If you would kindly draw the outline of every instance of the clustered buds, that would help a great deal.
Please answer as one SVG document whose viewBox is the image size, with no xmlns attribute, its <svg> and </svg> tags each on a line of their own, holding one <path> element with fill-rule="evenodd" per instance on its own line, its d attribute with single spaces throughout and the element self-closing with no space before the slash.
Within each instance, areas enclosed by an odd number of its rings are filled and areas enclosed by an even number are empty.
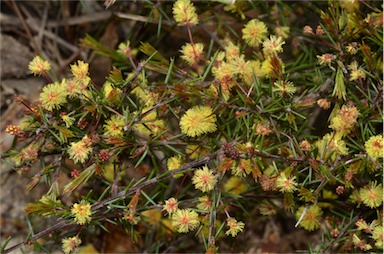
<svg viewBox="0 0 384 254">
<path fill-rule="evenodd" d="M 225 154 L 228 158 L 230 158 L 234 160 L 238 159 L 240 157 L 240 153 L 230 144 L 228 143 L 223 143 L 222 148 Z"/>
</svg>

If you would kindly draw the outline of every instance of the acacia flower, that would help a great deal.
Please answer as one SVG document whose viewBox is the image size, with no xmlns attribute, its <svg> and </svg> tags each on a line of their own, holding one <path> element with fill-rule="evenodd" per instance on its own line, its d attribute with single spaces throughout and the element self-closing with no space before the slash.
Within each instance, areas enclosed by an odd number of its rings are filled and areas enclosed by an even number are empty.
<svg viewBox="0 0 384 254">
<path fill-rule="evenodd" d="M 76 236 L 72 237 L 64 238 L 62 241 L 62 249 L 65 254 L 68 254 L 75 251 L 82 242 L 80 238 Z"/>
<path fill-rule="evenodd" d="M 276 182 L 276 186 L 279 190 L 279 191 L 283 193 L 287 192 L 291 192 L 291 193 L 297 190 L 297 183 L 295 180 L 296 176 L 295 176 L 288 178 L 286 176 L 284 172 L 283 172 L 277 177 Z"/>
<path fill-rule="evenodd" d="M 77 64 L 75 64 L 71 65 L 71 71 L 76 80 L 83 80 L 88 77 L 89 65 L 89 64 L 84 62 L 78 59 Z"/>
<path fill-rule="evenodd" d="M 187 63 L 192 66 L 193 64 L 198 63 L 199 59 L 202 59 L 203 55 L 204 44 L 202 43 L 196 43 L 193 45 L 189 43 L 185 43 L 187 44 L 183 45 L 181 50 L 180 51 L 182 55 L 181 56 L 182 59 Z"/>
<path fill-rule="evenodd" d="M 300 223 L 300 226 L 309 231 L 312 231 L 318 228 L 319 228 L 320 224 L 319 218 L 320 218 L 322 214 L 322 210 L 316 205 L 311 205 L 302 219 Z M 299 220 L 303 213 L 306 207 L 302 206 L 301 206 L 296 213 L 296 219 Z"/>
<path fill-rule="evenodd" d="M 372 237 L 375 241 L 375 246 L 380 247 L 378 248 L 382 248 L 383 246 L 383 238 L 384 240 L 383 231 L 384 233 L 383 228 L 383 226 L 377 226 L 373 229 L 372 233 Z"/>
<path fill-rule="evenodd" d="M 63 86 L 63 85 L 58 82 L 54 82 L 56 83 L 51 83 L 43 87 L 43 91 L 40 94 L 40 100 L 42 104 L 43 107 L 49 111 L 51 111 L 54 109 L 58 109 L 64 104 L 67 102 L 66 95 L 67 97 L 67 93 Z"/>
<path fill-rule="evenodd" d="M 311 27 L 307 25 L 305 27 L 304 25 L 303 32 L 305 34 L 313 34 L 313 30 L 312 27 Z"/>
<path fill-rule="evenodd" d="M 208 168 L 208 167 L 204 165 L 202 169 L 197 169 L 194 174 L 192 181 L 195 186 L 195 188 L 200 190 L 203 192 L 207 192 L 212 190 L 215 186 L 217 182 L 217 178 L 213 175 L 213 171 Z"/>
<path fill-rule="evenodd" d="M 266 56 L 278 53 L 283 51 L 282 45 L 286 44 L 282 37 L 278 37 L 274 35 L 271 35 L 269 39 L 264 40 L 263 45 L 263 51 Z"/>
<path fill-rule="evenodd" d="M 70 128 L 74 123 L 76 119 L 73 117 L 71 117 L 65 113 L 62 113 L 60 116 L 61 118 L 64 122 L 67 128 Z"/>
<path fill-rule="evenodd" d="M 180 124 L 181 131 L 188 136 L 192 137 L 199 136 L 205 133 L 215 132 L 217 128 L 216 123 L 216 116 L 213 112 L 211 107 L 207 106 L 194 106 L 186 111 L 184 115 L 181 117 Z"/>
<path fill-rule="evenodd" d="M 77 142 L 71 142 L 71 146 L 68 151 L 68 153 L 71 159 L 76 163 L 81 162 L 79 163 L 84 163 L 87 159 L 89 155 L 90 152 L 92 151 L 91 144 L 88 140 L 89 139 L 87 135 L 85 135 L 82 140 L 81 140 Z"/>
<path fill-rule="evenodd" d="M 332 54 L 329 53 L 325 53 L 327 54 L 324 54 L 320 56 L 319 55 L 317 56 L 319 65 L 330 65 L 333 60 L 336 59 L 336 56 Z"/>
<path fill-rule="evenodd" d="M 197 25 L 198 23 L 198 18 L 195 7 L 194 6 L 191 2 L 190 0 L 178 0 L 174 3 L 173 8 L 173 13 L 175 21 L 177 22 L 179 26 L 182 25 Z"/>
<path fill-rule="evenodd" d="M 301 149 L 306 152 L 310 150 L 311 148 L 311 144 L 306 140 L 304 140 L 299 143 L 301 144 L 299 144 Z"/>
<path fill-rule="evenodd" d="M 179 168 L 183 165 L 182 164 L 184 158 L 180 154 L 175 156 L 174 156 L 170 158 L 167 160 L 167 164 L 168 170 L 172 170 L 171 171 Z M 183 173 L 178 173 L 173 176 L 174 178 L 178 178 L 183 176 Z"/>
<path fill-rule="evenodd" d="M 379 158 L 383 158 L 383 136 L 381 135 L 376 135 L 378 136 L 373 136 L 368 139 L 369 140 L 365 142 L 364 146 L 367 153 L 370 157 L 376 160 Z"/>
<path fill-rule="evenodd" d="M 353 234 L 353 242 L 355 246 L 362 250 L 367 251 L 373 248 L 372 247 L 371 245 L 366 243 L 365 241 L 360 239 L 356 234 Z"/>
<path fill-rule="evenodd" d="M 176 230 L 180 233 L 186 233 L 195 229 L 199 226 L 200 223 L 198 218 L 198 214 L 194 211 L 190 209 L 179 209 L 175 212 L 174 212 L 171 218 L 172 222 L 172 226 L 176 228 Z"/>
<path fill-rule="evenodd" d="M 232 171 L 233 175 L 238 176 L 242 176 L 244 177 L 252 172 L 252 164 L 250 160 L 251 159 L 240 159 L 239 163 L 235 164 L 232 168 Z"/>
<path fill-rule="evenodd" d="M 365 79 L 366 77 L 366 75 L 363 68 L 358 66 L 358 65 L 357 61 L 353 61 L 349 66 L 348 64 L 348 69 L 351 71 L 350 76 L 350 81 L 361 79 Z"/>
<path fill-rule="evenodd" d="M 355 123 L 356 123 L 359 113 L 356 107 L 343 105 L 342 107 L 331 120 L 331 123 L 329 127 L 336 131 L 337 132 L 342 135 L 345 135 L 349 133 Z"/>
<path fill-rule="evenodd" d="M 255 129 L 256 127 L 256 134 L 259 135 L 266 135 L 266 136 L 270 134 L 272 131 L 269 125 L 271 124 L 267 123 L 264 123 L 260 122 L 256 125 Z"/>
<path fill-rule="evenodd" d="M 266 37 L 268 31 L 266 25 L 261 21 L 257 19 L 251 19 L 245 26 L 242 30 L 243 37 L 242 35 L 242 37 L 249 46 L 258 46 Z"/>
<path fill-rule="evenodd" d="M 240 50 L 238 45 L 235 45 L 231 40 L 227 46 L 226 46 L 225 50 L 225 54 L 226 60 L 230 61 L 235 59 L 240 58 Z"/>
<path fill-rule="evenodd" d="M 227 219 L 227 226 L 229 227 L 229 231 L 228 229 L 225 234 L 228 235 L 232 235 L 230 236 L 235 237 L 238 233 L 243 231 L 245 224 L 242 222 L 241 221 L 237 222 L 237 220 L 231 217 Z"/>
<path fill-rule="evenodd" d="M 278 92 L 282 95 L 286 94 L 290 96 L 297 91 L 297 89 L 291 81 L 287 81 L 279 80 L 274 82 L 274 86 L 272 89 L 273 92 Z"/>
<path fill-rule="evenodd" d="M 135 124 L 134 125 L 134 129 L 141 133 L 143 135 L 149 136 L 152 135 L 157 135 L 165 131 L 166 127 L 164 120 L 158 119 L 157 118 L 157 112 L 155 111 L 151 111 L 151 112 L 147 114 L 141 119 L 141 123 Z M 147 112 L 150 109 L 143 109 L 143 114 Z"/>
<path fill-rule="evenodd" d="M 363 203 L 368 206 L 372 208 L 378 207 L 382 205 L 383 201 L 383 189 L 382 184 L 377 185 L 376 181 L 372 182 L 369 182 L 369 184 L 360 189 L 360 196 Z"/>
<path fill-rule="evenodd" d="M 318 106 L 326 110 L 330 108 L 331 104 L 332 103 L 328 100 L 324 98 L 320 99 L 318 99 L 317 102 Z"/>
<path fill-rule="evenodd" d="M 178 203 L 177 199 L 173 198 L 169 198 L 169 199 L 165 201 L 165 205 L 163 206 L 163 210 L 164 210 L 170 215 L 176 211 L 178 210 Z"/>
<path fill-rule="evenodd" d="M 197 208 L 201 210 L 203 210 L 210 211 L 212 206 L 212 200 L 207 196 L 203 196 L 198 198 L 199 203 L 197 204 Z"/>
<path fill-rule="evenodd" d="M 117 115 L 112 115 L 110 119 L 106 121 L 106 124 L 104 124 L 104 132 L 105 136 L 110 137 L 122 137 L 123 135 L 123 129 L 125 125 L 125 122 L 123 118 Z"/>
<path fill-rule="evenodd" d="M 51 69 L 51 67 L 48 61 L 44 60 L 39 56 L 35 56 L 31 62 L 29 64 L 29 68 L 30 72 L 34 74 L 35 76 L 37 75 L 41 75 L 45 73 Z"/>
<path fill-rule="evenodd" d="M 87 223 L 91 221 L 92 217 L 91 208 L 91 206 L 87 201 L 83 200 L 79 203 L 75 203 L 72 208 L 71 211 L 71 213 L 75 216 L 74 220 L 77 224 L 82 225 Z"/>
</svg>

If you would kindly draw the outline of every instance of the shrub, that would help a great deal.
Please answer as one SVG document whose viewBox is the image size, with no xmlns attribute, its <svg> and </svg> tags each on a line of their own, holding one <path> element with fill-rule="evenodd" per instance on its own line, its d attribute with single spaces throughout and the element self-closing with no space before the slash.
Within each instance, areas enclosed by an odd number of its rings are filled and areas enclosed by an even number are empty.
<svg viewBox="0 0 384 254">
<path fill-rule="evenodd" d="M 22 149 L 11 148 L 2 158 L 13 162 L 17 171 L 28 166 L 37 172 L 27 187 L 30 192 L 38 182 L 44 180 L 50 188 L 41 199 L 26 206 L 25 213 L 55 218 L 57 223 L 26 241 L 38 245 L 37 240 L 61 229 L 71 227 L 61 239 L 65 253 L 71 252 L 81 244 L 84 235 L 97 236 L 111 224 L 124 228 L 136 243 L 148 252 L 171 251 L 184 252 L 197 243 L 203 244 L 193 250 L 202 252 L 240 251 L 244 234 L 258 217 L 276 215 L 296 220 L 296 227 L 321 232 L 322 242 L 308 247 L 314 252 L 382 250 L 382 160 L 383 154 L 382 117 L 382 11 L 376 1 L 331 1 L 327 3 L 240 2 L 218 1 L 226 3 L 178 1 L 160 3 L 156 8 L 160 33 L 163 19 L 173 23 L 173 28 L 187 33 L 189 40 L 179 49 L 180 55 L 168 59 L 146 41 L 136 48 L 137 42 L 125 41 L 114 51 L 105 50 L 100 42 L 87 34 L 81 44 L 114 60 L 113 69 L 102 86 L 93 83 L 88 64 L 80 60 L 71 65 L 72 77 L 56 81 L 48 63 L 38 56 L 29 64 L 32 73 L 46 77 L 49 82 L 40 94 L 40 100 L 26 107 L 27 112 L 20 126 L 8 126 L 6 131 L 14 136 L 17 144 L 23 144 Z M 307 10 L 320 14 L 320 23 L 297 30 L 290 17 Z M 204 28 L 210 35 L 208 41 L 198 37 L 197 28 Z M 72 180 L 62 186 L 59 180 L 61 174 L 71 175 Z M 212 9 L 222 8 L 226 11 L 216 15 Z M 234 238 L 235 246 L 223 238 Z M 216 26 L 212 32 L 207 26 Z M 172 14 L 175 21 L 167 20 Z"/>
</svg>

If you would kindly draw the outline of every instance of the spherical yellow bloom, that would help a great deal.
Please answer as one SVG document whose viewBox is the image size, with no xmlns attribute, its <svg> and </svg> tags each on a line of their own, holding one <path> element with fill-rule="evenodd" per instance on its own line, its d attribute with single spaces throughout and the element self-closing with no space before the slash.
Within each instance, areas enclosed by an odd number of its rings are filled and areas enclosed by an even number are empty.
<svg viewBox="0 0 384 254">
<path fill-rule="evenodd" d="M 189 43 L 185 43 L 187 44 L 183 45 L 181 50 L 180 51 L 182 55 L 181 56 L 182 59 L 187 63 L 192 66 L 193 64 L 198 63 L 199 60 L 202 59 L 203 55 L 204 44 L 202 43 L 197 43 L 193 45 Z"/>
<path fill-rule="evenodd" d="M 178 209 L 172 216 L 172 226 L 176 228 L 176 230 L 180 233 L 186 233 L 197 228 L 199 226 L 200 222 L 198 218 L 198 214 L 194 211 L 189 209 Z"/>
<path fill-rule="evenodd" d="M 173 13 L 175 21 L 180 25 L 197 25 L 198 23 L 198 17 L 196 13 L 196 10 L 194 6 L 191 2 L 190 0 L 177 0 L 173 6 Z"/>
<path fill-rule="evenodd" d="M 51 69 L 51 67 L 48 61 L 44 60 L 39 56 L 35 56 L 31 62 L 29 64 L 29 71 L 35 75 L 41 75 L 44 73 L 45 73 Z"/>
<path fill-rule="evenodd" d="M 123 135 L 123 129 L 125 125 L 125 122 L 123 118 L 117 115 L 111 115 L 113 116 L 109 119 L 111 120 L 107 120 L 105 125 L 104 126 L 104 134 L 108 137 L 122 137 Z"/>
<path fill-rule="evenodd" d="M 337 113 L 331 120 L 331 123 L 329 127 L 336 131 L 337 132 L 342 135 L 345 135 L 349 133 L 355 123 L 356 123 L 359 113 L 356 107 L 343 105 L 342 107 Z"/>
<path fill-rule="evenodd" d="M 274 86 L 272 89 L 273 92 L 278 92 L 282 95 L 286 94 L 290 96 L 297 91 L 297 89 L 291 81 L 287 81 L 279 80 L 275 82 L 274 81 Z"/>
<path fill-rule="evenodd" d="M 322 210 L 316 205 L 311 205 L 305 214 L 300 223 L 300 226 L 309 231 L 312 231 L 318 228 L 319 228 L 320 224 L 319 218 L 320 218 L 322 214 Z M 302 206 L 301 206 L 296 213 L 296 219 L 299 220 L 303 213 L 306 207 Z"/>
<path fill-rule="evenodd" d="M 71 146 L 68 151 L 68 153 L 71 159 L 76 163 L 81 162 L 79 163 L 84 163 L 88 158 L 89 154 L 92 150 L 93 149 L 89 146 L 92 145 L 86 140 L 90 139 L 86 135 L 81 141 L 77 142 L 71 142 Z"/>
<path fill-rule="evenodd" d="M 372 232 L 372 237 L 375 241 L 375 246 L 379 247 L 379 248 L 381 247 L 382 249 L 383 245 L 383 238 L 384 240 L 383 231 L 384 233 L 383 228 L 383 226 L 376 226 Z"/>
<path fill-rule="evenodd" d="M 236 219 L 230 217 L 230 218 L 227 219 L 227 226 L 229 227 L 229 231 L 228 229 L 225 234 L 228 235 L 232 235 L 230 236 L 235 237 L 238 233 L 243 231 L 245 224 L 242 222 L 241 221 L 239 222 L 238 223 Z"/>
<path fill-rule="evenodd" d="M 184 160 L 183 156 L 179 155 L 177 155 L 172 157 L 167 160 L 167 164 L 168 170 L 174 170 L 180 168 L 182 166 L 183 158 Z M 179 173 L 174 175 L 174 178 L 178 178 L 183 176 L 183 173 Z"/>
<path fill-rule="evenodd" d="M 43 89 L 43 90 L 40 94 L 40 100 L 42 104 L 43 107 L 49 111 L 51 111 L 54 109 L 59 109 L 61 105 L 65 104 L 67 101 L 66 97 L 67 93 L 62 84 L 56 82 L 46 85 Z"/>
<path fill-rule="evenodd" d="M 198 198 L 199 203 L 197 204 L 197 208 L 201 210 L 203 210 L 210 211 L 212 206 L 212 200 L 207 196 L 203 196 Z"/>
<path fill-rule="evenodd" d="M 80 80 L 82 80 L 88 77 L 89 64 L 79 60 L 77 63 L 78 64 L 71 65 L 71 71 L 75 78 L 75 79 Z"/>
<path fill-rule="evenodd" d="M 286 177 L 285 173 L 282 173 L 277 177 L 276 182 L 276 186 L 279 190 L 279 191 L 283 193 L 288 192 L 294 192 L 296 189 L 297 191 L 297 182 L 295 182 L 295 176 L 288 178 Z"/>
<path fill-rule="evenodd" d="M 202 167 L 204 168 L 196 170 L 192 179 L 192 181 L 195 186 L 195 188 L 200 190 L 203 192 L 207 192 L 212 190 L 215 186 L 217 182 L 217 178 L 213 175 L 213 171 L 208 169 L 207 165 Z"/>
<path fill-rule="evenodd" d="M 278 53 L 283 51 L 282 45 L 286 44 L 282 37 L 278 37 L 273 35 L 271 35 L 269 39 L 266 39 L 263 43 L 263 51 L 266 56 Z"/>
<path fill-rule="evenodd" d="M 378 207 L 382 205 L 383 201 L 383 191 L 382 184 L 377 185 L 377 182 L 370 182 L 369 184 L 364 187 L 360 190 L 360 197 L 363 203 L 368 206 L 372 208 Z"/>
<path fill-rule="evenodd" d="M 165 201 L 165 205 L 163 207 L 163 211 L 164 209 L 167 213 L 171 215 L 173 213 L 178 210 L 178 203 L 177 199 L 173 198 L 171 198 Z"/>
<path fill-rule="evenodd" d="M 82 242 L 80 238 L 76 236 L 74 237 L 64 238 L 62 241 L 62 248 L 64 253 L 67 254 L 68 254 L 75 251 L 81 243 Z"/>
<path fill-rule="evenodd" d="M 383 137 L 382 135 L 378 135 L 376 136 L 370 137 L 368 141 L 364 144 L 367 153 L 370 157 L 374 159 L 383 158 Z"/>
<path fill-rule="evenodd" d="M 242 37 L 246 42 L 249 46 L 258 46 L 266 37 L 268 31 L 266 25 L 261 21 L 257 19 L 252 19 L 252 20 L 248 22 L 244 28 L 242 30 L 243 35 Z"/>
<path fill-rule="evenodd" d="M 181 117 L 180 124 L 181 132 L 191 137 L 199 136 L 205 133 L 215 132 L 217 128 L 216 123 L 216 115 L 212 113 L 212 108 L 207 106 L 195 106 L 186 111 L 186 113 Z"/>
<path fill-rule="evenodd" d="M 92 217 L 90 216 L 92 215 L 91 210 L 91 206 L 87 201 L 83 200 L 79 203 L 80 204 L 76 203 L 74 204 L 71 210 L 71 213 L 75 216 L 74 220 L 77 224 L 82 225 L 87 223 L 91 221 Z"/>
<path fill-rule="evenodd" d="M 234 165 L 232 168 L 232 171 L 233 175 L 238 176 L 242 176 L 244 177 L 252 172 L 252 164 L 250 160 L 251 159 L 240 159 L 239 163 Z"/>
</svg>

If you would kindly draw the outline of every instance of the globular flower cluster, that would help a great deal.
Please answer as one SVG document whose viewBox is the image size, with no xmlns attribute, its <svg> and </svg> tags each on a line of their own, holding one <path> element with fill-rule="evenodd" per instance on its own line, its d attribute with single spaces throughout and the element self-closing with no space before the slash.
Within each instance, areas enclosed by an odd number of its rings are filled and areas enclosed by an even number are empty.
<svg viewBox="0 0 384 254">
<path fill-rule="evenodd" d="M 193 137 L 200 136 L 203 134 L 208 133 L 215 132 L 217 128 L 216 123 L 216 116 L 213 112 L 211 107 L 207 106 L 194 106 L 186 111 L 184 115 L 180 118 L 180 127 L 182 132 L 188 136 Z"/>
</svg>

